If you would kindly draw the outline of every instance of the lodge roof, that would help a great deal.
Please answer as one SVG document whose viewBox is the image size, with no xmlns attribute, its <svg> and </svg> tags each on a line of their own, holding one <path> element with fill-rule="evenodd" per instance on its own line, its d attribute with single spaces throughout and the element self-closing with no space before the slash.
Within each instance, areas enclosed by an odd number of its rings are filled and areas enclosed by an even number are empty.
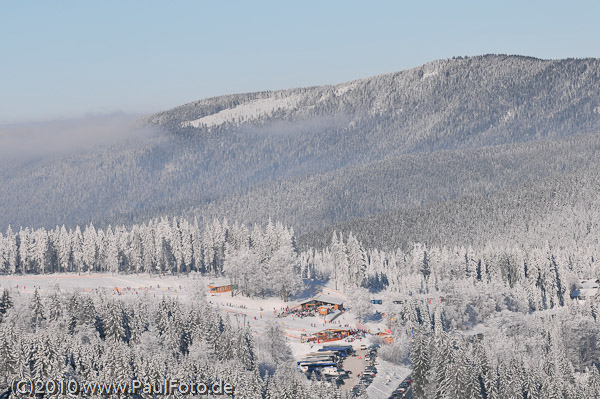
<svg viewBox="0 0 600 399">
<path fill-rule="evenodd" d="M 312 302 L 321 302 L 336 305 L 343 305 L 343 301 L 342 299 L 330 296 L 322 295 L 320 295 L 313 298 L 304 301 L 299 304 L 303 305 Z"/>
<path fill-rule="evenodd" d="M 233 285 L 230 282 L 224 279 L 218 279 L 220 280 L 216 280 L 209 283 L 208 284 L 209 287 L 220 287 Z"/>
</svg>

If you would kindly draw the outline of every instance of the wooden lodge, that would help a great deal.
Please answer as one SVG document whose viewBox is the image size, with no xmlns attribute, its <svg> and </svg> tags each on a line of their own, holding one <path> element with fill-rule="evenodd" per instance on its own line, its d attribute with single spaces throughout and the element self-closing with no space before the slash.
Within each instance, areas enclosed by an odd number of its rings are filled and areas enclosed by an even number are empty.
<svg viewBox="0 0 600 399">
<path fill-rule="evenodd" d="M 333 297 L 321 295 L 316 297 L 300 303 L 300 306 L 304 309 L 318 309 L 324 307 L 337 310 L 343 310 L 343 299 Z"/>
</svg>

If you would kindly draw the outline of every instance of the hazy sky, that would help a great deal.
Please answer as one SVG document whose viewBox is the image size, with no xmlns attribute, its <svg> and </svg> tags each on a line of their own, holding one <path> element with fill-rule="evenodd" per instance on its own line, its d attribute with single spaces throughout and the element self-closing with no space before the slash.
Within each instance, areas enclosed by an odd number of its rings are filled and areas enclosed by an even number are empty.
<svg viewBox="0 0 600 399">
<path fill-rule="evenodd" d="M 211 1 L 103 1 L 24 2 L 2 0 L 0 18 L 0 123 L 72 117 L 93 113 L 143 113 L 161 110 L 206 97 L 231 93 L 334 83 L 410 68 L 435 59 L 489 53 L 523 54 L 542 58 L 600 57 L 600 2 L 596 1 L 410 1 Z"/>
</svg>

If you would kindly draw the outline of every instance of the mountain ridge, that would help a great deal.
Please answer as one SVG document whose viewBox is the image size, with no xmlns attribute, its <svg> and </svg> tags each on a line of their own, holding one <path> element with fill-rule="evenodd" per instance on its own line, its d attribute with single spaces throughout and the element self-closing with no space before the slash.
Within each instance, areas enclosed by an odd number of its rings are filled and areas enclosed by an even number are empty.
<svg viewBox="0 0 600 399">
<path fill-rule="evenodd" d="M 151 116 L 145 121 L 173 129 L 173 125 L 165 122 L 175 120 L 180 125 L 216 114 L 209 112 L 214 108 L 221 112 L 234 109 L 240 105 L 245 105 L 252 101 L 273 97 L 305 95 L 304 101 L 298 101 L 304 106 L 294 109 L 296 117 L 303 118 L 312 106 L 316 114 L 348 113 L 354 116 L 353 123 L 359 123 L 361 119 L 375 116 L 382 120 L 390 119 L 390 111 L 393 120 L 400 119 L 399 114 L 406 111 L 402 105 L 420 105 L 418 94 L 408 93 L 408 101 L 400 93 L 409 86 L 421 83 L 428 92 L 422 102 L 430 101 L 434 105 L 438 106 L 437 111 L 455 108 L 462 105 L 452 102 L 465 100 L 460 95 L 470 91 L 443 86 L 454 83 L 467 87 L 470 81 L 480 85 L 479 90 L 470 90 L 471 95 L 486 90 L 490 92 L 497 89 L 496 95 L 512 90 L 512 100 L 514 107 L 499 115 L 497 110 L 487 110 L 495 116 L 489 119 L 499 123 L 506 123 L 519 118 L 519 112 L 528 112 L 524 99 L 517 87 L 529 78 L 534 78 L 529 83 L 534 85 L 529 89 L 540 93 L 536 96 L 548 101 L 553 92 L 564 92 L 563 87 L 548 76 L 538 76 L 544 72 L 570 72 L 569 79 L 564 77 L 558 81 L 571 80 L 576 88 L 587 83 L 598 89 L 598 59 L 543 60 L 530 57 L 485 55 L 474 57 L 437 60 L 412 69 L 331 85 L 215 97 L 187 104 Z M 579 110 L 578 121 L 588 116 L 595 119 L 587 132 L 596 130 L 598 126 L 598 95 L 593 95 L 594 103 Z M 569 107 L 537 101 L 545 107 L 555 106 L 552 114 L 567 113 Z M 281 112 L 274 117 L 285 120 L 290 117 L 289 112 Z M 550 130 L 541 126 L 538 133 L 534 130 L 529 133 L 548 134 Z M 349 88 L 340 95 L 332 95 L 334 91 L 344 87 Z M 497 74 L 490 77 L 492 85 L 481 77 L 489 78 L 492 67 Z M 358 107 L 367 104 L 362 109 L 358 112 Z M 350 96 L 354 92 L 359 92 L 355 97 Z M 506 92 L 502 101 L 507 102 Z M 451 113 L 451 117 L 456 117 L 456 112 Z M 520 82 L 519 75 L 525 75 Z M 379 81 L 381 87 L 376 87 Z M 559 126 L 564 130 L 566 126 Z M 261 122 L 259 117 L 256 122 Z"/>
</svg>

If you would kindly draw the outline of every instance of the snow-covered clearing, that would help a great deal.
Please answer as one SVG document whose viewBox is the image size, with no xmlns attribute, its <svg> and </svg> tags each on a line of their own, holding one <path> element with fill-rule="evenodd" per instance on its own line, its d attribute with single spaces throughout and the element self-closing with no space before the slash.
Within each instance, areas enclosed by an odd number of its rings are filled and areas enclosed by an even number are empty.
<svg viewBox="0 0 600 399">
<path fill-rule="evenodd" d="M 303 318 L 292 315 L 280 316 L 282 312 L 297 305 L 300 301 L 285 302 L 278 297 L 263 298 L 250 298 L 239 295 L 232 296 L 231 293 L 220 293 L 218 294 L 207 294 L 207 301 L 217 307 L 239 323 L 248 323 L 258 335 L 262 334 L 268 322 L 274 321 L 280 324 L 292 349 L 294 357 L 298 358 L 314 350 L 318 345 L 300 342 L 302 334 L 311 334 L 329 328 L 345 327 L 350 328 L 356 328 L 357 318 L 351 312 L 331 313 L 326 316 L 305 317 Z M 323 294 L 337 297 L 347 300 L 341 293 L 332 289 L 324 288 Z"/>
<path fill-rule="evenodd" d="M 245 122 L 257 119 L 261 116 L 270 116 L 275 112 L 279 110 L 287 110 L 294 109 L 297 105 L 301 97 L 296 95 L 286 96 L 287 97 L 276 98 L 272 97 L 251 101 L 247 103 L 241 104 L 235 107 L 222 110 L 214 114 L 208 115 L 198 119 L 181 123 L 183 127 L 197 127 L 202 126 L 211 127 L 230 122 L 234 122 L 238 123 Z"/>
<path fill-rule="evenodd" d="M 40 292 L 53 290 L 57 287 L 68 292 L 79 291 L 84 292 L 94 290 L 102 290 L 115 295 L 138 295 L 142 293 L 149 293 L 155 296 L 165 295 L 182 297 L 186 297 L 198 291 L 198 287 L 206 287 L 205 279 L 197 276 L 162 276 L 145 274 L 135 275 L 103 274 L 53 274 L 51 275 L 29 275 L 19 276 L 13 275 L 0 277 L 0 288 L 9 288 L 19 293 L 32 294 L 37 287 Z"/>
</svg>

